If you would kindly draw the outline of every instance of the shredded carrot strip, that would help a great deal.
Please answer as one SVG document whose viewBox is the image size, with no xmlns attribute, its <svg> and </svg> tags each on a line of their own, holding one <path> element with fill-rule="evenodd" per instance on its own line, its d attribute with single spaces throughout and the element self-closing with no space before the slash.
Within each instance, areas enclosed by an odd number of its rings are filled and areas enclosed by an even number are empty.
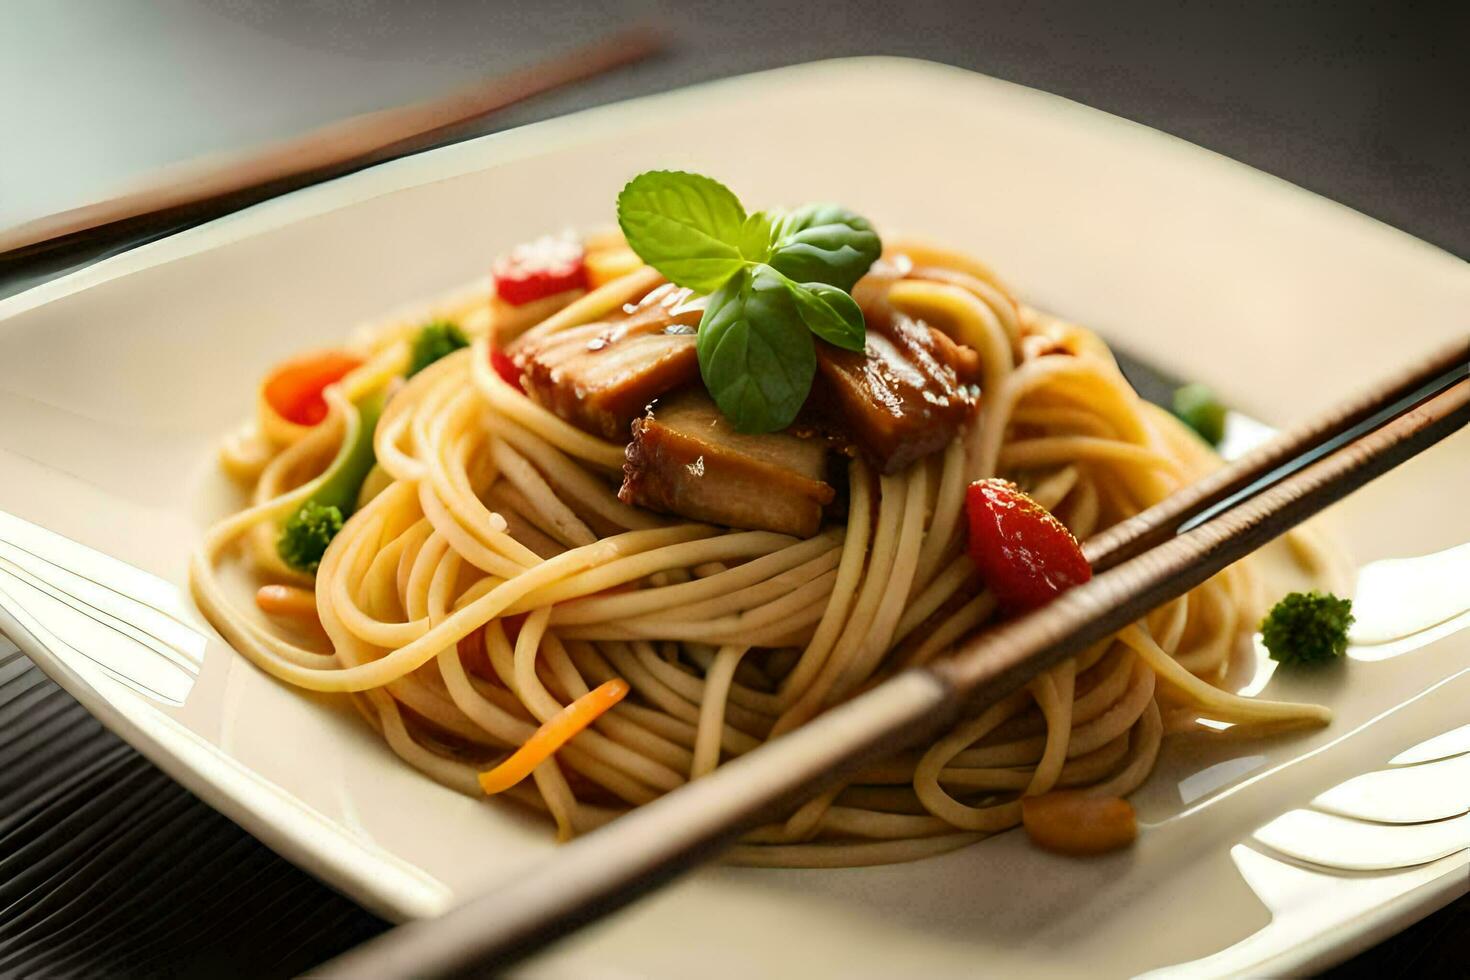
<svg viewBox="0 0 1470 980">
<path fill-rule="evenodd" d="M 486 794 L 496 794 L 513 787 L 575 736 L 623 699 L 629 691 L 629 684 L 620 678 L 606 682 L 568 705 L 546 722 L 513 754 L 494 768 L 479 774 L 479 781 Z"/>
</svg>

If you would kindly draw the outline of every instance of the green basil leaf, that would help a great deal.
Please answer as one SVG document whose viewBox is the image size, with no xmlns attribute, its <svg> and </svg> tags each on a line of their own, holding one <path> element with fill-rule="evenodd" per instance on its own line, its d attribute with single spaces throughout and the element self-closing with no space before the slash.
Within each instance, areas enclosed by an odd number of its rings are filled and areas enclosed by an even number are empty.
<svg viewBox="0 0 1470 980">
<path fill-rule="evenodd" d="M 632 250 L 672 282 L 702 292 L 712 292 L 743 266 L 739 245 L 747 215 L 735 194 L 716 180 L 700 175 L 675 171 L 651 171 L 637 175 L 623 189 L 617 200 L 618 220 Z"/>
<path fill-rule="evenodd" d="M 783 277 L 767 266 L 756 266 L 753 270 L 743 268 L 711 296 L 700 323 L 697 340 L 698 359 L 704 384 L 723 414 L 742 432 L 768 432 L 782 429 L 793 423 L 810 389 L 815 372 L 815 346 L 809 329 L 804 325 Z"/>
<path fill-rule="evenodd" d="M 817 282 L 801 284 L 788 281 L 787 286 L 802 321 L 810 331 L 835 346 L 855 352 L 863 352 L 865 345 L 865 321 L 860 308 L 852 296 L 837 287 Z"/>
<path fill-rule="evenodd" d="M 849 291 L 880 255 L 882 247 L 879 237 L 865 218 L 837 205 L 817 204 L 801 207 L 780 216 L 773 226 L 770 265 L 795 282 L 821 282 Z"/>
<path fill-rule="evenodd" d="M 772 229 L 773 217 L 767 212 L 761 211 L 749 215 L 742 228 L 739 247 L 742 257 L 750 262 L 763 263 L 769 259 L 772 245 Z"/>
</svg>

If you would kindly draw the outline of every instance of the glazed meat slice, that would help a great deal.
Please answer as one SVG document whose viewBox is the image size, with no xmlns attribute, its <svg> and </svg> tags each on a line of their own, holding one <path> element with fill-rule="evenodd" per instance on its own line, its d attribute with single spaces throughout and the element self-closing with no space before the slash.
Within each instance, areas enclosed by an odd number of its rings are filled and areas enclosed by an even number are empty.
<svg viewBox="0 0 1470 980">
<path fill-rule="evenodd" d="M 637 306 L 608 321 L 584 325 L 541 337 L 532 332 L 509 350 L 521 371 L 527 392 L 540 403 L 581 429 L 617 442 L 627 441 L 631 424 L 657 396 L 690 383 L 699 377 L 694 335 L 703 309 L 691 303 L 689 291 L 666 286 L 656 289 Z"/>
<path fill-rule="evenodd" d="M 825 482 L 827 446 L 819 439 L 806 439 L 786 432 L 754 435 L 737 433 L 702 389 L 694 387 L 659 401 L 644 417 L 633 422 L 633 439 L 627 448 L 620 499 L 629 504 L 731 527 L 774 531 L 808 538 L 820 527 L 823 507 L 834 499 L 834 489 Z"/>
<path fill-rule="evenodd" d="M 806 411 L 819 427 L 838 438 L 849 438 L 887 473 L 894 473 L 917 459 L 943 448 L 972 416 L 979 400 L 973 385 L 978 368 L 977 354 L 921 321 L 894 312 L 886 317 L 869 317 L 865 352 L 859 354 L 819 342 L 817 377 Z"/>
</svg>

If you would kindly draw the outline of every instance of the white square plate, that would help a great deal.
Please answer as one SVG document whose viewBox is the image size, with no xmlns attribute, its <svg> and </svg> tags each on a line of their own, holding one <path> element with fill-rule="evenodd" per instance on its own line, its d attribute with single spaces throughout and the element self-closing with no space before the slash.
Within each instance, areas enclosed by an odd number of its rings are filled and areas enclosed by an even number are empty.
<svg viewBox="0 0 1470 980">
<path fill-rule="evenodd" d="M 124 605 L 98 584 L 59 573 L 66 545 L 17 522 L 0 520 L 0 628 L 102 719 L 175 777 L 284 855 L 385 916 L 430 916 L 545 857 L 550 834 L 501 807 L 460 797 L 403 766 L 352 713 L 274 682 L 232 652 L 179 595 L 190 550 L 218 503 L 213 441 L 249 411 L 256 377 L 287 352 L 342 337 L 358 322 L 481 275 L 492 255 L 549 229 L 609 223 L 617 188 L 640 169 L 679 167 L 715 174 L 753 201 L 844 200 L 883 228 L 941 239 L 990 259 L 1031 303 L 1076 319 L 1178 375 L 1208 381 L 1232 403 L 1276 424 L 1294 421 L 1466 329 L 1470 276 L 1466 263 L 1362 216 L 1201 149 L 1061 99 L 950 68 L 868 58 L 781 70 L 588 112 L 438 150 L 290 195 L 159 242 L 0 302 L 0 509 L 137 566 L 87 564 L 89 578 L 148 590 L 155 611 Z M 1470 720 L 1470 633 L 1445 629 L 1437 641 L 1305 679 L 1273 678 L 1269 694 L 1324 700 L 1338 715 L 1327 729 L 1294 738 L 1169 742 L 1157 774 L 1135 800 L 1146 829 L 1133 850 L 1085 863 L 1044 856 L 1014 833 L 917 865 L 838 871 L 704 870 L 529 966 L 545 975 L 905 975 L 1284 971 L 1329 963 L 1466 890 L 1470 816 L 1408 826 L 1341 816 L 1383 797 L 1360 783 L 1307 810 L 1316 796 Z M 1470 510 L 1463 501 L 1470 437 L 1463 433 L 1341 505 L 1333 521 L 1359 560 L 1433 553 L 1470 540 Z M 1410 776 L 1470 803 L 1470 729 L 1419 751 Z M 122 624 L 151 621 L 147 635 Z"/>
</svg>

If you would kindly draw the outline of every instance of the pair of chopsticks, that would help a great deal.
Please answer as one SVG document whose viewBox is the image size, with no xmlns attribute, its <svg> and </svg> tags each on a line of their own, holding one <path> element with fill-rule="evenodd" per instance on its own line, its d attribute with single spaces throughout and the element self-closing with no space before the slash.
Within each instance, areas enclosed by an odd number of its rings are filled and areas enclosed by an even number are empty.
<svg viewBox="0 0 1470 980">
<path fill-rule="evenodd" d="M 317 972 L 326 977 L 452 976 L 495 971 L 536 952 L 544 945 L 626 904 L 719 852 L 740 833 L 814 796 L 846 773 L 935 735 L 957 719 L 962 705 L 971 712 L 995 703 L 1044 671 L 1114 633 L 1470 422 L 1470 345 L 1470 339 L 1457 342 L 1088 542 L 1086 549 L 1097 575 L 1044 608 L 969 638 L 948 658 L 902 673 L 794 731 L 566 846 L 527 873 L 435 920 L 406 924 L 337 958 Z"/>
<path fill-rule="evenodd" d="M 647 24 L 635 26 L 426 102 L 356 116 L 223 163 L 187 164 L 172 168 L 136 192 L 51 215 L 0 231 L 0 269 L 53 253 L 98 247 L 212 218 L 282 193 L 434 145 L 470 123 L 528 99 L 643 60 L 661 51 L 666 37 Z"/>
</svg>

